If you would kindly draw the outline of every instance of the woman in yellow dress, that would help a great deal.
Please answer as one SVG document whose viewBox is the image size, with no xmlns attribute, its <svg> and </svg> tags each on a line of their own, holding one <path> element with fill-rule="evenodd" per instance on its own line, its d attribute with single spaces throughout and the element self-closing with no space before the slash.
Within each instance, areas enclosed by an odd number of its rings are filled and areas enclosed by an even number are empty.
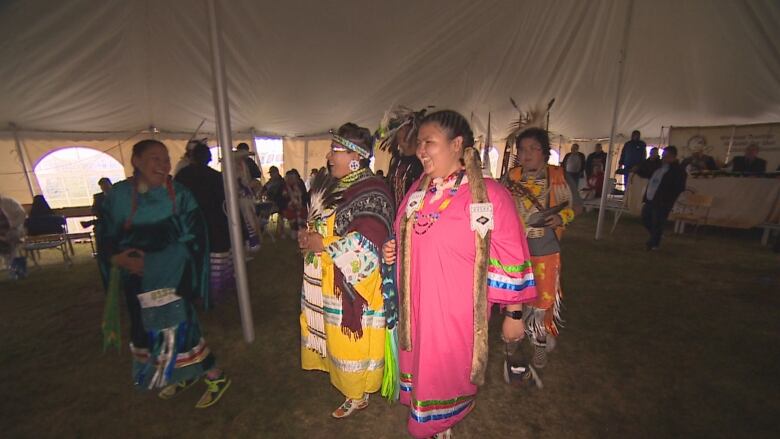
<svg viewBox="0 0 780 439">
<path fill-rule="evenodd" d="M 331 383 L 347 398 L 331 415 L 336 418 L 342 418 L 368 406 L 368 395 L 380 389 L 383 375 L 385 340 L 385 321 L 383 297 L 381 292 L 380 249 L 392 229 L 394 210 L 391 194 L 383 180 L 374 176 L 368 166 L 373 147 L 373 137 L 367 129 L 348 122 L 335 133 L 327 159 L 331 175 L 338 180 L 336 191 L 341 195 L 337 205 L 299 234 L 299 245 L 305 255 L 302 294 L 302 310 L 300 318 L 302 341 L 301 352 L 303 369 L 329 372 Z M 316 209 L 316 188 L 312 188 L 312 210 Z"/>
</svg>

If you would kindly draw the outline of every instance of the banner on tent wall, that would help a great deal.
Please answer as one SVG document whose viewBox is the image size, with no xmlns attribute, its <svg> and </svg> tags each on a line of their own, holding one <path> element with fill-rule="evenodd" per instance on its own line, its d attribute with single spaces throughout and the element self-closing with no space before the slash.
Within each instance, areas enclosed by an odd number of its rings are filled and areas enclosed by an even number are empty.
<svg viewBox="0 0 780 439">
<path fill-rule="evenodd" d="M 727 126 L 697 127 L 671 127 L 669 134 L 669 144 L 677 146 L 681 158 L 689 157 L 696 149 L 703 149 L 705 153 L 714 157 L 717 162 L 721 164 L 731 162 L 735 156 L 743 155 L 747 145 L 755 143 L 760 147 L 759 156 L 767 161 L 767 171 L 774 171 L 780 164 L 780 123 Z"/>
</svg>

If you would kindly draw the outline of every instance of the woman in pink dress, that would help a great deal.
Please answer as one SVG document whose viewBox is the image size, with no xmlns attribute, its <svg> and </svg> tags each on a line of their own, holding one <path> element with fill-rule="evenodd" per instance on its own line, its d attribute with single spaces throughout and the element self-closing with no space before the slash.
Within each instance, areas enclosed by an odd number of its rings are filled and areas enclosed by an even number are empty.
<svg viewBox="0 0 780 439">
<path fill-rule="evenodd" d="M 399 334 L 401 387 L 400 400 L 411 408 L 407 430 L 416 438 L 452 436 L 451 427 L 461 420 L 474 408 L 477 386 L 483 383 L 487 356 L 487 322 L 490 304 L 499 303 L 504 309 L 503 338 L 510 341 L 520 339 L 525 331 L 519 314 L 523 303 L 535 300 L 536 292 L 525 235 L 509 192 L 492 179 L 483 179 L 471 129 L 463 116 L 447 110 L 433 113 L 424 118 L 419 129 L 417 154 L 424 166 L 424 175 L 410 189 L 399 208 L 395 224 L 396 241 L 390 241 L 383 248 L 384 263 L 392 264 L 398 259 L 398 285 L 400 304 Z"/>
</svg>

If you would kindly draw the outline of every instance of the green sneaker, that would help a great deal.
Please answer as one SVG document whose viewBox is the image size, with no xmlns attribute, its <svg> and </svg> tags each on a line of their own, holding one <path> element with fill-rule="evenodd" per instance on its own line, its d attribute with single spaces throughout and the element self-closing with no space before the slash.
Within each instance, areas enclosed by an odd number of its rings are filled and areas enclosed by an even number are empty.
<svg viewBox="0 0 780 439">
<path fill-rule="evenodd" d="M 182 381 L 181 382 L 164 387 L 158 394 L 159 397 L 166 400 L 174 397 L 185 390 L 189 388 L 198 381 L 198 378 L 194 378 L 194 379 Z"/>
<path fill-rule="evenodd" d="M 223 373 L 218 378 L 214 379 L 204 378 L 207 388 L 194 408 L 205 408 L 209 407 L 217 402 L 231 384 L 231 380 Z"/>
</svg>

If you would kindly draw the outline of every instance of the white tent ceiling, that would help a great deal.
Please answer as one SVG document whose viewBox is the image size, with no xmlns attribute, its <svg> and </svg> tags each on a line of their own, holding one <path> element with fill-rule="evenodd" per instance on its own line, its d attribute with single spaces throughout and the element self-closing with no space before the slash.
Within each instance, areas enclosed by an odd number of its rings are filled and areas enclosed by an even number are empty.
<svg viewBox="0 0 780 439">
<path fill-rule="evenodd" d="M 617 74 L 617 63 L 628 1 L 500 1 L 446 0 L 432 1 L 231 1 L 217 1 L 224 40 L 233 129 L 288 136 L 321 133 L 348 120 L 374 127 L 390 105 L 450 107 L 474 117 L 476 130 L 483 131 L 488 111 L 493 112 L 493 132 L 500 136 L 516 114 L 508 99 L 511 95 L 524 107 L 543 104 L 555 97 L 550 130 L 572 137 L 604 137 L 609 135 Z M 24 130 L 85 131 L 131 131 L 153 126 L 163 130 L 190 132 L 204 118 L 207 132 L 215 129 L 205 0 L 95 0 L 3 0 L 0 7 L 0 127 L 12 121 Z M 780 119 L 780 1 L 722 1 L 636 0 L 629 29 L 623 98 L 619 106 L 618 133 L 641 129 L 649 137 L 657 137 L 661 126 L 774 122 Z"/>
</svg>

